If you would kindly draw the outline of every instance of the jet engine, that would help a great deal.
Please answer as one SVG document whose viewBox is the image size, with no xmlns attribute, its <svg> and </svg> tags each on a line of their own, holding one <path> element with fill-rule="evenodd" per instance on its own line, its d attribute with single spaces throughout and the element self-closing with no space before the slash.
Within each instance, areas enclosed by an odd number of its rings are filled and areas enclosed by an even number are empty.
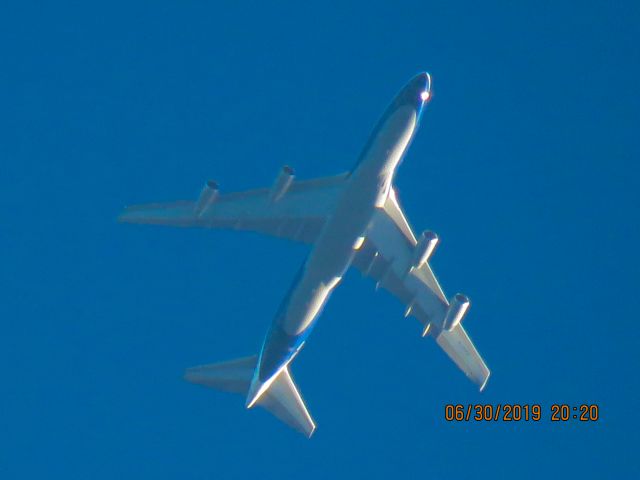
<svg viewBox="0 0 640 480">
<path fill-rule="evenodd" d="M 292 168 L 288 166 L 284 166 L 281 170 L 274 183 L 271 188 L 269 196 L 270 201 L 276 202 L 282 198 L 286 193 L 290 187 L 293 182 L 294 178 L 294 173 Z"/>
<path fill-rule="evenodd" d="M 200 194 L 200 195 L 195 207 L 195 212 L 197 216 L 201 216 L 217 199 L 219 195 L 218 184 L 214 181 L 209 179 L 206 183 Z"/>
<path fill-rule="evenodd" d="M 411 270 L 420 268 L 423 264 L 427 263 L 435 249 L 439 241 L 438 237 L 434 232 L 426 231 L 422 233 L 414 250 L 410 268 Z"/>
<path fill-rule="evenodd" d="M 446 313 L 443 324 L 443 330 L 452 331 L 461 321 L 470 307 L 470 301 L 468 297 L 462 294 L 458 293 L 452 299 Z"/>
</svg>

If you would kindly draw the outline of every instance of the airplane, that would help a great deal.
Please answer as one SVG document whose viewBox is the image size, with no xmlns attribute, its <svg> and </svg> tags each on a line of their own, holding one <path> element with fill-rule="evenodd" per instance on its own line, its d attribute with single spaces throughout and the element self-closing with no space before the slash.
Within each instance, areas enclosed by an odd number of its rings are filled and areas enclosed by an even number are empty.
<svg viewBox="0 0 640 480">
<path fill-rule="evenodd" d="M 129 206 L 119 217 L 120 222 L 188 227 L 222 228 L 257 232 L 312 245 L 311 250 L 279 308 L 257 355 L 186 369 L 185 380 L 224 391 L 245 395 L 247 408 L 261 406 L 290 426 L 310 438 L 316 426 L 290 373 L 290 364 L 304 345 L 328 299 L 351 265 L 375 281 L 377 287 L 387 290 L 406 306 L 405 317 L 414 316 L 422 325 L 422 337 L 431 336 L 451 359 L 482 391 L 486 385 L 490 371 L 472 343 L 461 322 L 470 307 L 469 298 L 461 293 L 447 299 L 428 263 L 439 240 L 435 233 L 426 231 L 416 238 L 403 212 L 393 185 L 394 176 L 418 128 L 423 111 L 432 96 L 430 74 L 423 72 L 415 76 L 400 90 L 375 127 L 353 170 L 339 175 L 299 181 L 290 167 L 284 166 L 270 187 L 221 195 L 215 181 L 207 181 L 197 200 Z"/>
</svg>

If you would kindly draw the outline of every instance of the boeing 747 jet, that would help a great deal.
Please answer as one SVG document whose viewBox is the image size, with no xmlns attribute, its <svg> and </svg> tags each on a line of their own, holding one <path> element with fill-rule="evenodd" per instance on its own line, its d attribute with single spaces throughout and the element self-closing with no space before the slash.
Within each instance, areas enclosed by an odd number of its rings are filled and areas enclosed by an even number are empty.
<svg viewBox="0 0 640 480">
<path fill-rule="evenodd" d="M 427 73 L 419 73 L 399 92 L 376 125 L 353 170 L 336 176 L 299 181 L 295 179 L 292 169 L 285 166 L 270 187 L 221 195 L 215 181 L 207 182 L 197 200 L 150 204 L 127 207 L 118 219 L 123 222 L 189 227 L 222 228 L 253 231 L 310 244 L 311 250 L 279 308 L 257 355 L 187 369 L 185 378 L 191 382 L 245 396 L 247 408 L 261 406 L 292 427 L 310 437 L 315 429 L 315 424 L 291 376 L 290 365 L 307 340 L 325 304 L 349 267 L 353 266 L 400 300 L 406 307 L 405 316 L 414 316 L 422 325 L 422 335 L 432 337 L 460 369 L 482 390 L 491 373 L 468 336 L 461 322 L 471 303 L 462 293 L 446 298 L 428 262 L 438 242 L 438 236 L 430 231 L 423 232 L 416 238 L 400 206 L 393 185 L 394 175 L 416 132 L 424 109 L 431 96 L 431 76 Z"/>
</svg>

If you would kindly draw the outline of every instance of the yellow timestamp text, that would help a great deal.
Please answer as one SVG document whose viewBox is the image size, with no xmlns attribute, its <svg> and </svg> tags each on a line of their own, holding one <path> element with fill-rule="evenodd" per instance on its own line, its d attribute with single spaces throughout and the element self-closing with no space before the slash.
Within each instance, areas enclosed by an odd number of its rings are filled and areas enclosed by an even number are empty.
<svg viewBox="0 0 640 480">
<path fill-rule="evenodd" d="M 544 420 L 548 420 L 552 422 L 567 422 L 571 421 L 590 422 L 597 422 L 600 418 L 600 407 L 596 404 L 580 404 L 576 405 L 564 404 L 552 404 L 548 409 L 539 404 L 515 404 L 446 404 L 444 410 L 444 420 L 450 422 L 518 422 L 522 421 L 529 422 L 538 422 Z"/>
</svg>

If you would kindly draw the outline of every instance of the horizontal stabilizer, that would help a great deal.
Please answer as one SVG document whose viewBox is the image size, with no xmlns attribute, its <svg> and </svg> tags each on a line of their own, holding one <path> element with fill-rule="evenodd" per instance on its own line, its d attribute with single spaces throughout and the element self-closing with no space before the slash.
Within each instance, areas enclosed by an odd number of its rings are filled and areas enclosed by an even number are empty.
<svg viewBox="0 0 640 480">
<path fill-rule="evenodd" d="M 291 376 L 287 365 L 280 372 L 269 388 L 259 399 L 256 403 L 269 411 L 288 425 L 309 437 L 312 435 L 315 429 L 315 424 L 307 409 L 301 396 Z"/>
<path fill-rule="evenodd" d="M 264 408 L 291 427 L 310 437 L 315 429 L 315 424 L 309 413 L 287 367 L 280 371 L 257 401 L 256 404 Z M 194 367 L 187 369 L 184 377 L 187 381 L 223 391 L 238 393 L 246 396 L 250 388 L 257 362 L 257 356 L 252 356 L 225 362 Z"/>
<path fill-rule="evenodd" d="M 223 391 L 244 394 L 248 391 L 253 375 L 257 361 L 257 356 L 252 356 L 234 360 L 212 364 L 193 367 L 186 370 L 184 379 L 190 382 Z"/>
</svg>

